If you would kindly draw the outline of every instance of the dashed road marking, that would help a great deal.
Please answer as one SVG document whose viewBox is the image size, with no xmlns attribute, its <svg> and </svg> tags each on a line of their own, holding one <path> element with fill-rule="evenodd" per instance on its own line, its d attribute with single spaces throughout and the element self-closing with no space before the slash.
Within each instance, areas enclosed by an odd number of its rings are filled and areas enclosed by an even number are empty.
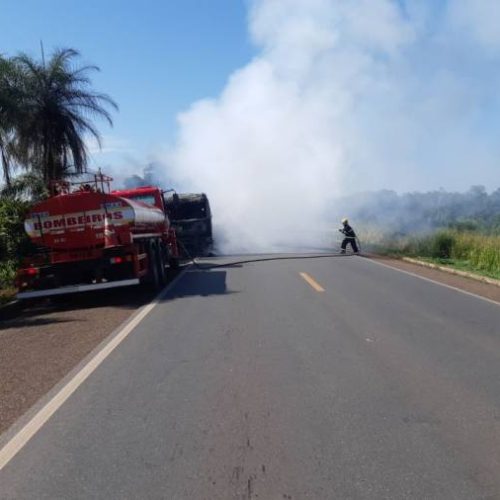
<svg viewBox="0 0 500 500">
<path fill-rule="evenodd" d="M 311 277 L 311 276 L 304 272 L 300 272 L 299 274 L 312 288 L 318 292 L 325 292 L 325 289 Z"/>
</svg>

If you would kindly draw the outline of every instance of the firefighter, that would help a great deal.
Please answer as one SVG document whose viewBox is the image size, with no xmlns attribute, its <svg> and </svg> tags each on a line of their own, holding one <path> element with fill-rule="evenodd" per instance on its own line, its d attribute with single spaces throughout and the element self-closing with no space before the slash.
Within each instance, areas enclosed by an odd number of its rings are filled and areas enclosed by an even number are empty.
<svg viewBox="0 0 500 500">
<path fill-rule="evenodd" d="M 358 247 L 356 241 L 356 235 L 353 229 L 349 224 L 347 217 L 342 219 L 343 228 L 339 229 L 340 232 L 344 234 L 344 238 L 341 245 L 341 253 L 345 255 L 347 245 L 350 244 L 354 253 L 358 253 Z"/>
</svg>

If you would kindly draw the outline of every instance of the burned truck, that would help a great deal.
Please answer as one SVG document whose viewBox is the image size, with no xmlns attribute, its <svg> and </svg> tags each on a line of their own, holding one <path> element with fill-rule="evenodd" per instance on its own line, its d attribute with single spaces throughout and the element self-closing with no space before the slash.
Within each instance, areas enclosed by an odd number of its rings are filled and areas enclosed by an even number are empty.
<svg viewBox="0 0 500 500">
<path fill-rule="evenodd" d="M 165 193 L 165 202 L 172 226 L 175 230 L 181 251 L 185 257 L 191 257 L 207 255 L 211 253 L 213 248 L 212 218 L 209 201 L 205 193 L 198 194 L 188 193 L 174 193 Z"/>
</svg>

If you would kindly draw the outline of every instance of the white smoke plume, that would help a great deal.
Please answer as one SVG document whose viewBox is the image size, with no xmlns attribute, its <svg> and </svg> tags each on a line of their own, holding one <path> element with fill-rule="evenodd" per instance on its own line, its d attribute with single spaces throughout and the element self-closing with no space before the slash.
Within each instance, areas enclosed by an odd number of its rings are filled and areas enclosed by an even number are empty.
<svg viewBox="0 0 500 500">
<path fill-rule="evenodd" d="M 331 213 L 349 213 L 349 207 L 335 207 L 334 198 L 358 191 L 386 188 L 409 191 L 433 188 L 465 189 L 472 184 L 492 185 L 498 181 L 499 136 L 492 132 L 499 132 L 500 36 L 500 4 L 495 0 L 261 0 L 249 3 L 249 31 L 258 51 L 254 59 L 231 76 L 219 97 L 198 101 L 179 116 L 179 140 L 167 156 L 168 172 L 183 189 L 206 192 L 211 200 L 219 246 L 221 252 L 270 251 L 282 248 L 315 247 L 333 244 Z"/>
</svg>

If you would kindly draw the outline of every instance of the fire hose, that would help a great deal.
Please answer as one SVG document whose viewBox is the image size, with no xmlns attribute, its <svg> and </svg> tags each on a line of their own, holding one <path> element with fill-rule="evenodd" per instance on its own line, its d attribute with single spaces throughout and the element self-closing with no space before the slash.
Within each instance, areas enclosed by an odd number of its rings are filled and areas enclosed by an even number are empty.
<svg viewBox="0 0 500 500">
<path fill-rule="evenodd" d="M 201 264 L 196 261 L 196 257 L 193 257 L 180 240 L 178 243 L 187 256 L 189 261 L 198 269 L 213 269 L 217 268 L 228 267 L 250 263 L 263 262 L 285 260 L 294 260 L 313 259 L 356 256 L 358 254 L 353 252 L 347 253 L 326 253 L 310 255 L 283 255 L 267 257 L 263 257 L 234 261 L 228 263 L 218 264 Z"/>
</svg>

